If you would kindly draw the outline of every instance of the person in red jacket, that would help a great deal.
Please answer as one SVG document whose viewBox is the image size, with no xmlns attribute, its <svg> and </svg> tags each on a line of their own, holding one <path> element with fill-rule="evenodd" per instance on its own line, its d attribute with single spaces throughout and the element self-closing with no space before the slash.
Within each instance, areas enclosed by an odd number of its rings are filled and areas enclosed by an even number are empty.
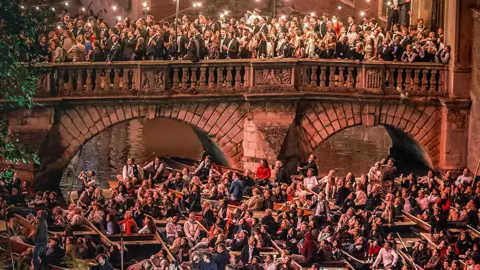
<svg viewBox="0 0 480 270">
<path fill-rule="evenodd" d="M 120 221 L 118 225 L 123 226 L 123 230 L 125 234 L 126 235 L 130 235 L 138 232 L 138 227 L 135 221 L 132 217 L 132 212 L 130 211 L 126 211 L 124 216 L 124 220 Z"/>
<path fill-rule="evenodd" d="M 307 232 L 304 236 L 305 240 L 299 249 L 300 249 L 300 254 L 294 254 L 292 255 L 292 259 L 299 263 L 303 265 L 307 265 L 311 263 L 314 255 L 317 250 L 317 246 L 313 239 L 311 232 Z"/>
<path fill-rule="evenodd" d="M 264 186 L 268 184 L 269 183 L 269 179 L 271 176 L 271 171 L 268 165 L 268 163 L 266 159 L 262 159 L 260 162 L 260 166 L 257 169 L 255 173 L 255 178 L 258 184 L 262 186 Z"/>
</svg>

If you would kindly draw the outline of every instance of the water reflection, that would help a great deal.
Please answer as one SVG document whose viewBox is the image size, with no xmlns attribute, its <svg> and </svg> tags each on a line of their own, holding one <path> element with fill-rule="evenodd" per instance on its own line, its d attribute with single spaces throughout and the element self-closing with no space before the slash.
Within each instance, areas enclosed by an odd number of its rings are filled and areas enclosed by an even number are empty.
<svg viewBox="0 0 480 270">
<path fill-rule="evenodd" d="M 336 169 L 336 176 L 344 176 L 350 171 L 357 177 L 363 173 L 367 173 L 369 169 L 375 162 L 380 160 L 389 156 L 390 150 L 392 146 L 392 141 L 389 135 L 383 126 L 366 127 L 362 126 L 356 126 L 344 130 L 334 135 L 319 145 L 319 147 L 313 152 L 316 154 L 319 166 L 319 171 L 320 175 L 326 175 L 330 169 Z"/>
<path fill-rule="evenodd" d="M 97 174 L 97 178 L 103 188 L 108 188 L 107 180 L 112 179 L 120 172 L 123 165 L 127 158 L 131 156 L 136 158 L 137 164 L 142 165 L 151 156 L 154 151 L 157 156 L 172 155 L 186 157 L 194 159 L 199 159 L 203 152 L 202 146 L 196 134 L 190 126 L 181 122 L 169 119 L 136 119 L 130 121 L 118 124 L 104 131 L 93 138 L 85 144 L 83 148 L 74 157 L 64 172 L 60 186 L 62 192 L 66 197 L 71 187 L 73 181 L 74 186 L 73 190 L 78 189 L 80 183 L 74 179 L 82 170 L 94 170 Z"/>
</svg>

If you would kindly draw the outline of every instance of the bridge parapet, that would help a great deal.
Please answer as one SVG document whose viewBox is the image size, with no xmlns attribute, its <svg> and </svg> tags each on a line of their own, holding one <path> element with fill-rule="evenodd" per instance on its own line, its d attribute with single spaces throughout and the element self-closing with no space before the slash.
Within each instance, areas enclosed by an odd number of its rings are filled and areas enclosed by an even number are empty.
<svg viewBox="0 0 480 270">
<path fill-rule="evenodd" d="M 376 61 L 360 63 L 343 60 L 303 60 L 291 59 L 259 60 L 240 59 L 238 60 L 208 60 L 195 63 L 187 61 L 160 61 L 116 62 L 108 65 L 104 62 L 92 63 L 87 62 L 42 64 L 47 71 L 38 81 L 37 97 L 90 96 L 113 96 L 205 94 L 263 93 L 302 92 L 314 92 L 319 94 L 354 93 L 360 94 L 364 93 L 380 95 L 397 95 L 402 94 L 412 96 L 446 96 L 448 92 L 446 88 L 448 66 L 432 63 L 416 63 L 382 62 Z"/>
</svg>

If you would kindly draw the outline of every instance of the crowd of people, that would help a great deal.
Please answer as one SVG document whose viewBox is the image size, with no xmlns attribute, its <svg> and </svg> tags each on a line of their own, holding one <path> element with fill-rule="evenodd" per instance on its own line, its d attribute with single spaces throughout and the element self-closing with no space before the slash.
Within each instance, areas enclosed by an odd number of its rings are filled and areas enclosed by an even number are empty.
<svg viewBox="0 0 480 270">
<path fill-rule="evenodd" d="M 83 172 L 77 177 L 81 184 L 78 200 L 64 209 L 60 206 L 55 192 L 32 192 L 28 183 L 17 179 L 12 167 L 2 174 L 1 184 L 3 188 L 1 214 L 10 217 L 17 210 L 13 206 L 29 205 L 29 211 L 21 210 L 34 225 L 26 234 L 13 217 L 9 219 L 7 235 L 14 240 L 32 244 L 34 248 L 26 251 L 23 258 L 37 267 L 46 264 L 58 265 L 66 259 L 97 259 L 98 265 L 93 269 L 113 269 L 112 265 L 120 265 L 120 244 L 107 247 L 87 236 L 74 236 L 72 231 L 91 222 L 105 235 L 151 234 L 159 231 L 175 261 L 169 260 L 165 249 L 160 250 L 148 259 L 134 265 L 131 269 L 166 269 L 174 263 L 186 269 L 293 269 L 292 262 L 318 270 L 322 263 L 343 259 L 346 252 L 361 259 L 373 268 L 382 266 L 386 269 L 410 269 L 398 252 L 400 242 L 396 234 L 385 232 L 407 213 L 432 225 L 430 234 L 435 246 L 419 239 L 413 246 L 407 244 L 403 247 L 417 265 L 425 269 L 446 269 L 477 269 L 480 265 L 480 239 L 466 229 L 456 236 L 448 229 L 447 224 L 453 222 L 459 227 L 479 228 L 480 186 L 466 168 L 460 176 L 453 178 L 451 171 L 439 177 L 432 171 L 421 178 L 412 173 L 405 177 L 398 174 L 393 159 L 378 161 L 368 172 L 357 178 L 351 172 L 342 178 L 333 169 L 325 176 L 319 177 L 315 157 L 312 153 L 306 161 L 298 164 L 298 174 L 289 176 L 281 160 L 271 168 L 265 159 L 260 162 L 255 172 L 226 169 L 216 165 L 208 155 L 195 169 L 187 167 L 177 170 L 170 169 L 158 157 L 143 167 L 136 164 L 134 158 L 129 158 L 117 177 L 118 185 L 107 197 L 99 186 L 94 171 Z M 48 226 L 65 226 L 65 236 L 58 235 L 48 238 Z M 271 253 L 261 254 L 273 247 L 283 250 L 278 257 Z M 155 220 L 166 220 L 166 228 L 157 228 Z M 125 262 L 129 262 L 129 254 L 125 252 Z"/>
<path fill-rule="evenodd" d="M 104 62 L 121 61 L 186 59 L 194 62 L 205 59 L 239 59 L 292 58 L 327 59 L 348 59 L 358 61 L 380 60 L 387 61 L 448 63 L 450 56 L 450 47 L 445 45 L 443 29 L 427 30 L 423 19 L 418 19 L 415 25 L 400 24 L 390 19 L 386 30 L 376 18 L 365 18 L 360 19 L 350 15 L 346 20 L 324 13 L 320 16 L 311 15 L 272 18 L 262 15 L 258 8 L 242 17 L 223 16 L 219 18 L 208 17 L 201 15 L 194 17 L 184 16 L 176 22 L 158 21 L 151 15 L 133 20 L 127 18 L 111 26 L 100 17 L 86 16 L 84 12 L 73 17 L 65 12 L 59 14 L 58 22 L 49 26 L 41 27 L 38 32 L 38 41 L 26 40 L 33 54 L 25 56 L 26 60 L 33 57 L 42 62 L 75 62 L 79 61 Z M 392 6 L 392 12 L 398 9 Z"/>
</svg>

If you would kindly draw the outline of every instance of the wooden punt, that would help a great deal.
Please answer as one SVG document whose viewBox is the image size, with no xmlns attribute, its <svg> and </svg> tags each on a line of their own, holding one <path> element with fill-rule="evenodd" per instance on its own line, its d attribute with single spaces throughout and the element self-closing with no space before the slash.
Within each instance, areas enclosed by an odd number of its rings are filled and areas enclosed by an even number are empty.
<svg viewBox="0 0 480 270">
<path fill-rule="evenodd" d="M 10 244 L 16 245 L 15 246 L 15 250 L 11 250 L 15 253 L 22 253 L 28 249 L 29 248 L 34 248 L 31 245 L 10 239 Z M 21 216 L 15 213 L 14 217 L 20 227 L 25 228 L 31 230 L 33 229 L 33 226 L 28 220 Z M 76 266 L 71 269 L 73 269 L 77 268 L 79 264 L 80 265 L 86 267 L 94 266 L 97 264 L 87 260 L 77 259 L 73 259 L 73 264 Z M 70 268 L 65 268 L 58 266 L 51 265 L 52 268 L 57 270 L 64 269 L 68 269 Z M 55 234 L 49 231 L 50 236 L 56 235 Z M 21 251 L 22 252 L 17 252 L 17 251 Z"/>
<path fill-rule="evenodd" d="M 31 245 L 20 241 L 17 241 L 13 239 L 9 239 L 9 249 L 5 250 L 5 252 L 9 253 L 12 255 L 12 259 L 18 264 L 20 262 L 22 258 L 21 254 L 25 252 L 29 249 L 34 249 L 34 246 Z M 71 268 L 67 268 L 59 266 L 49 264 L 48 267 L 53 270 L 62 270 L 77 269 L 78 266 Z M 85 264 L 80 264 L 79 266 L 86 268 L 88 268 L 93 265 Z M 28 262 L 28 265 L 30 265 L 30 262 Z"/>
<path fill-rule="evenodd" d="M 430 232 L 431 228 L 431 225 L 424 221 L 419 219 L 413 215 L 407 212 L 403 211 L 402 211 L 405 217 L 412 221 L 412 222 L 416 223 L 416 225 L 426 232 Z"/>
</svg>

